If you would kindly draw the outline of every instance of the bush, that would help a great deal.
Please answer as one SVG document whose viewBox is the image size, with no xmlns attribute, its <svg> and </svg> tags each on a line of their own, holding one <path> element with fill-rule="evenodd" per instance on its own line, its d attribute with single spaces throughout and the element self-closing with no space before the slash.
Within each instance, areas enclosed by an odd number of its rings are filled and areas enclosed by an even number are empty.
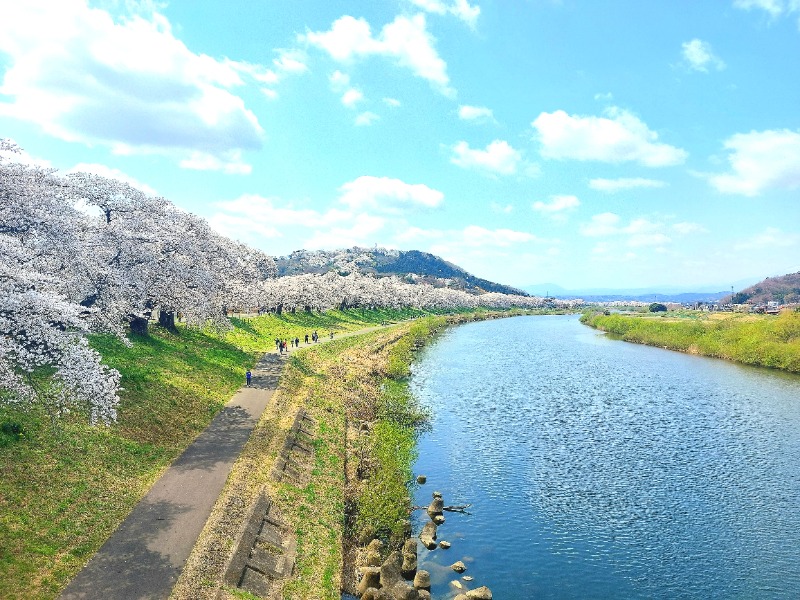
<svg viewBox="0 0 800 600">
<path fill-rule="evenodd" d="M 667 312 L 667 307 L 663 304 L 654 302 L 654 303 L 649 304 L 648 311 L 652 313 L 661 312 Z"/>
</svg>

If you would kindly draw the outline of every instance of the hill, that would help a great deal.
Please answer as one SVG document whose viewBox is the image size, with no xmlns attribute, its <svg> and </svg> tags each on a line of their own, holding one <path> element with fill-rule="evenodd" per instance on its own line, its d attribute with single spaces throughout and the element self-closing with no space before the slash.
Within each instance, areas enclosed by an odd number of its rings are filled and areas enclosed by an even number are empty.
<svg viewBox="0 0 800 600">
<path fill-rule="evenodd" d="M 800 272 L 775 277 L 769 277 L 760 282 L 748 287 L 733 295 L 733 303 L 746 303 L 756 305 L 777 302 L 781 304 L 796 303 L 800 302 Z"/>
<path fill-rule="evenodd" d="M 528 294 L 522 290 L 476 277 L 460 267 L 432 254 L 414 250 L 405 251 L 376 248 L 355 247 L 330 251 L 321 250 L 317 251 L 297 250 L 287 256 L 274 258 L 279 276 L 313 273 L 320 274 L 332 271 L 345 275 L 353 272 L 378 276 L 398 276 L 412 283 L 427 283 L 437 287 L 447 287 L 477 294 L 488 292 L 494 292 L 527 296 Z"/>
</svg>

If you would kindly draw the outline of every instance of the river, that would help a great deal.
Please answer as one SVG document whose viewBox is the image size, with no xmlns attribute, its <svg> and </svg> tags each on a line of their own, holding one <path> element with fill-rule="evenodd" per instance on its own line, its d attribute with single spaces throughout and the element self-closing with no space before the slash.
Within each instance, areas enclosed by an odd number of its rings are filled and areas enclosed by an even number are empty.
<svg viewBox="0 0 800 600">
<path fill-rule="evenodd" d="M 465 588 L 488 585 L 496 599 L 797 598 L 800 588 L 800 377 L 618 341 L 580 324 L 575 316 L 533 316 L 479 322 L 450 329 L 421 352 L 412 368 L 411 391 L 433 414 L 430 430 L 420 435 L 415 473 L 425 474 L 429 481 L 415 489 L 415 504 L 429 504 L 433 490 L 442 491 L 446 505 L 472 504 L 466 514 L 447 512 L 438 537 L 452 543 L 451 549 L 420 550 L 420 568 L 431 571 L 433 599 L 454 597 L 453 581 L 462 579 L 448 567 L 459 559 L 467 565 Z M 423 510 L 415 515 L 415 532 L 427 518 Z"/>
</svg>

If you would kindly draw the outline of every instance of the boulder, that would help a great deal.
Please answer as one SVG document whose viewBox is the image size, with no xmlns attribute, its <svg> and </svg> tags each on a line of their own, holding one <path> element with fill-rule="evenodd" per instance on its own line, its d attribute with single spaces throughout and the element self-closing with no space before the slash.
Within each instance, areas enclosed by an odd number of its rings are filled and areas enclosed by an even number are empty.
<svg viewBox="0 0 800 600">
<path fill-rule="evenodd" d="M 415 558 L 417 555 L 417 541 L 413 539 L 409 539 L 405 541 L 403 546 L 402 553 L 404 557 L 413 555 Z"/>
<path fill-rule="evenodd" d="M 398 583 L 402 583 L 402 574 L 401 572 L 403 559 L 399 551 L 393 551 L 380 568 L 380 587 L 389 589 Z"/>
<path fill-rule="evenodd" d="M 436 549 L 436 524 L 432 522 L 427 522 L 419 536 L 419 537 L 424 546 L 430 550 Z"/>
<path fill-rule="evenodd" d="M 468 600 L 467 596 L 464 594 L 459 594 L 452 600 Z"/>
<path fill-rule="evenodd" d="M 445 521 L 445 517 L 443 515 L 439 514 L 440 515 L 434 515 L 432 518 L 434 522 L 437 526 L 443 525 Z"/>
<path fill-rule="evenodd" d="M 405 579 L 409 580 L 413 579 L 417 570 L 418 563 L 416 554 L 411 555 L 404 555 L 403 557 L 401 569 L 401 574 Z"/>
<path fill-rule="evenodd" d="M 456 572 L 458 573 L 462 573 L 467 570 L 465 569 L 467 568 L 465 564 L 461 561 L 457 561 L 451 565 L 451 569 Z"/>
<path fill-rule="evenodd" d="M 367 566 L 380 566 L 382 562 L 381 552 L 383 549 L 384 545 L 381 540 L 376 538 L 369 542 L 365 550 L 365 562 Z"/>
<path fill-rule="evenodd" d="M 492 600 L 492 593 L 490 589 L 486 586 L 482 586 L 473 590 L 471 590 L 466 593 L 466 597 L 470 600 Z"/>
<path fill-rule="evenodd" d="M 451 547 L 451 543 L 449 541 L 441 540 L 439 543 L 439 547 L 443 549 L 448 549 Z"/>
<path fill-rule="evenodd" d="M 444 506 L 442 497 L 434 497 L 427 509 L 427 513 L 432 519 L 438 515 L 438 516 L 442 515 Z"/>
<path fill-rule="evenodd" d="M 367 588 L 361 596 L 360 595 L 361 600 L 376 600 L 378 592 L 377 588 Z"/>
<path fill-rule="evenodd" d="M 369 588 L 380 588 L 380 577 L 381 569 L 378 567 L 371 567 L 367 566 L 360 569 L 362 577 L 357 586 L 357 595 L 362 598 L 363 596 Z"/>
<path fill-rule="evenodd" d="M 365 557 L 365 564 L 368 566 L 378 567 L 382 564 L 382 559 L 380 553 L 369 550 L 367 550 Z"/>
<path fill-rule="evenodd" d="M 425 475 L 423 475 L 421 474 L 417 476 L 416 480 L 418 484 L 422 485 L 426 483 L 427 479 Z"/>
<path fill-rule="evenodd" d="M 429 590 L 431 586 L 431 581 L 429 572 L 425 570 L 419 570 L 416 574 L 413 581 L 413 586 L 418 589 L 422 589 Z"/>
<path fill-rule="evenodd" d="M 420 589 L 419 591 L 418 589 L 420 600 L 431 600 L 431 594 L 429 590 Z"/>
<path fill-rule="evenodd" d="M 419 592 L 414 588 L 402 582 L 391 587 L 390 592 L 393 600 L 419 600 Z"/>
</svg>

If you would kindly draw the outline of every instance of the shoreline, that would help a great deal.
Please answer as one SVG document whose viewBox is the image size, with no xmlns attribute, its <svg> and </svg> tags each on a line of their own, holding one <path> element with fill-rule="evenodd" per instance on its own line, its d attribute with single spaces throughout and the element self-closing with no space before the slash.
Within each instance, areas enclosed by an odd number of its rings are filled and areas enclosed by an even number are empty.
<svg viewBox="0 0 800 600">
<path fill-rule="evenodd" d="M 665 317 L 637 314 L 614 314 L 608 315 L 598 312 L 585 312 L 580 320 L 582 324 L 610 334 L 623 341 L 647 345 L 694 355 L 723 359 L 746 365 L 774 369 L 795 374 L 800 373 L 800 313 L 785 311 L 776 317 L 770 316 L 741 318 L 734 315 L 717 321 L 703 321 L 692 319 L 692 314 L 682 319 L 668 313 Z"/>
</svg>

